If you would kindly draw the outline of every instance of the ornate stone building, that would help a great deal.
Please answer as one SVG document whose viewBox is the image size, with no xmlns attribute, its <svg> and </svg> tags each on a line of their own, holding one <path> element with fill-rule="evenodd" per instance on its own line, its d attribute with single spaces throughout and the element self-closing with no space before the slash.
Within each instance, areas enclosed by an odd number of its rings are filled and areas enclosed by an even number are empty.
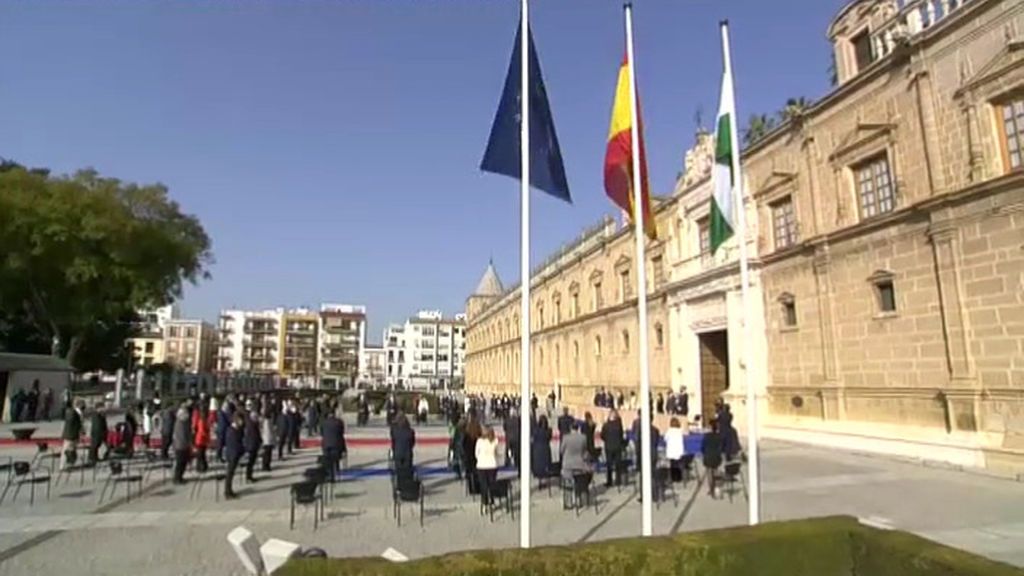
<svg viewBox="0 0 1024 576">
<path fill-rule="evenodd" d="M 1005 0 L 949 0 L 907 1 L 860 0 L 845 7 L 828 29 L 835 51 L 839 86 L 826 97 L 745 151 L 746 182 L 757 206 L 769 356 L 768 434 L 933 458 L 974 466 L 1023 468 L 1024 460 L 1024 177 L 1021 147 L 1024 137 L 1024 2 Z"/>
<path fill-rule="evenodd" d="M 743 425 L 743 370 L 749 370 L 758 393 L 763 435 L 1024 472 L 1024 3 L 1017 0 L 856 0 L 844 7 L 827 29 L 835 51 L 837 87 L 743 151 L 748 251 L 751 255 L 751 311 L 744 317 L 740 303 L 736 237 L 712 258 L 707 250 L 706 217 L 710 193 L 710 137 L 701 134 L 672 195 L 656 208 L 661 241 L 650 246 L 651 376 L 654 389 L 688 387 L 693 415 L 720 394 L 733 403 L 737 424 Z M 556 388 L 569 403 L 587 404 L 595 386 L 636 389 L 635 300 L 632 295 L 631 232 L 608 223 L 588 232 L 533 273 L 534 391 Z M 518 290 L 502 291 L 491 269 L 468 303 L 467 388 L 488 390 L 518 389 Z M 752 333 L 749 359 L 741 357 L 744 320 Z"/>
</svg>

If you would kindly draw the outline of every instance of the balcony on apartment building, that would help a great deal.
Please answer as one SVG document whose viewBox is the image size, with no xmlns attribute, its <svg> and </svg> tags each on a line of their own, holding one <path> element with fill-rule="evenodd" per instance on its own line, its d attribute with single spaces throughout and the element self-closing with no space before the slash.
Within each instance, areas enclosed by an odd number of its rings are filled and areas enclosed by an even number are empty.
<svg viewBox="0 0 1024 576">
<path fill-rule="evenodd" d="M 270 321 L 248 321 L 245 326 L 245 332 L 251 334 L 278 334 L 278 327 L 276 322 Z"/>
</svg>

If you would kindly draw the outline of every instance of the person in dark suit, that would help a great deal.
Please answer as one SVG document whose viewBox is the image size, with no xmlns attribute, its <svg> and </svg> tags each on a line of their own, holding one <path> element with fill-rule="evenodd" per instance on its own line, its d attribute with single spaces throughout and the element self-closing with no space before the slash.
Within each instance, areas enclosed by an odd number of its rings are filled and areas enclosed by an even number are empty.
<svg viewBox="0 0 1024 576">
<path fill-rule="evenodd" d="M 560 444 L 562 438 L 566 437 L 575 427 L 575 419 L 570 414 L 569 407 L 563 407 L 563 413 L 557 420 L 557 426 L 560 437 Z"/>
<path fill-rule="evenodd" d="M 62 435 L 63 443 L 61 455 L 61 470 L 65 470 L 69 465 L 73 464 L 77 454 L 78 443 L 83 430 L 82 409 L 83 405 L 80 400 L 73 410 L 68 411 L 66 416 Z"/>
<path fill-rule="evenodd" d="M 231 396 L 225 399 L 217 412 L 215 425 L 216 445 L 216 457 L 218 461 L 225 462 L 224 450 L 225 440 L 228 428 L 230 428 L 232 419 L 232 411 Z"/>
<path fill-rule="evenodd" d="M 275 415 L 278 459 L 280 461 L 284 459 L 284 451 L 286 446 L 289 442 L 291 436 L 290 429 L 291 419 L 288 414 L 286 405 L 282 403 Z"/>
<path fill-rule="evenodd" d="M 642 470 L 641 466 L 644 458 L 652 457 L 652 463 L 656 463 L 657 459 L 657 448 L 660 441 L 660 432 L 654 425 L 652 420 L 650 427 L 650 433 L 649 444 L 646 450 L 641 449 L 640 427 L 641 413 L 638 411 L 632 427 L 632 432 L 635 451 L 637 455 L 637 470 Z"/>
<path fill-rule="evenodd" d="M 615 485 L 621 485 L 622 481 L 619 463 L 622 459 L 625 443 L 624 432 L 621 420 L 617 411 L 612 409 L 607 420 L 602 427 L 600 435 L 603 442 L 606 460 L 606 486 L 612 486 L 614 472 Z"/>
<path fill-rule="evenodd" d="M 718 475 L 718 468 L 721 466 L 723 458 L 723 439 L 720 433 L 720 427 L 717 418 L 711 420 L 711 430 L 705 433 L 702 440 L 702 446 L 701 450 L 702 454 L 704 467 L 707 471 L 707 476 L 709 484 L 709 494 L 713 499 L 716 495 L 716 479 Z"/>
<path fill-rule="evenodd" d="M 169 406 L 160 412 L 160 425 L 161 447 L 160 449 L 161 459 L 165 460 L 169 459 L 169 452 L 171 448 L 176 413 L 173 407 Z"/>
<path fill-rule="evenodd" d="M 517 469 L 521 466 L 520 456 L 521 452 L 521 432 L 519 415 L 518 410 L 512 409 L 509 413 L 509 417 L 505 419 L 503 424 L 505 428 L 506 456 L 506 463 L 514 463 Z"/>
<path fill-rule="evenodd" d="M 293 454 L 295 450 L 300 449 L 300 442 L 301 430 L 303 418 L 298 405 L 294 400 L 290 406 L 289 415 L 290 420 L 289 433 L 290 433 L 288 447 L 289 454 Z"/>
<path fill-rule="evenodd" d="M 193 440 L 190 411 L 187 404 L 183 404 L 176 412 L 172 437 L 172 445 L 175 457 L 173 473 L 173 484 L 184 484 L 184 473 L 191 455 Z"/>
<path fill-rule="evenodd" d="M 256 461 L 259 455 L 259 450 L 262 443 L 260 432 L 259 419 L 258 415 L 251 400 L 247 403 L 247 410 L 244 414 L 243 443 L 243 447 L 247 455 L 246 470 L 246 480 L 250 482 L 256 482 L 254 475 Z"/>
<path fill-rule="evenodd" d="M 108 424 L 104 410 L 104 404 L 99 401 L 96 405 L 90 421 L 90 442 L 88 460 L 90 466 L 95 466 L 99 460 L 99 451 L 100 447 L 106 444 L 109 430 Z"/>
<path fill-rule="evenodd" d="M 597 462 L 597 453 L 595 441 L 596 428 L 596 424 L 590 412 L 585 412 L 583 424 L 581 431 L 587 442 L 587 451 L 591 462 Z"/>
<path fill-rule="evenodd" d="M 396 470 L 400 470 L 411 469 L 413 465 L 413 458 L 415 443 L 415 433 L 404 413 L 398 412 L 395 418 L 395 422 L 391 430 L 392 452 Z"/>
<path fill-rule="evenodd" d="M 347 453 L 344 423 L 334 411 L 328 413 L 326 418 L 322 423 L 322 449 L 324 464 L 328 472 L 328 478 L 333 482 L 340 471 L 340 463 Z"/>
<path fill-rule="evenodd" d="M 244 418 L 239 414 L 235 414 L 232 419 L 230 426 L 226 429 L 223 444 L 223 455 L 226 461 L 226 468 L 224 494 L 226 499 L 233 499 L 238 497 L 233 488 L 233 481 L 234 475 L 243 452 L 243 432 Z"/>
<path fill-rule="evenodd" d="M 531 440 L 532 444 L 531 451 L 531 470 L 533 475 L 538 478 L 547 477 L 552 467 L 552 454 L 550 445 L 552 436 L 547 417 L 542 415 L 537 421 L 532 430 Z"/>
</svg>

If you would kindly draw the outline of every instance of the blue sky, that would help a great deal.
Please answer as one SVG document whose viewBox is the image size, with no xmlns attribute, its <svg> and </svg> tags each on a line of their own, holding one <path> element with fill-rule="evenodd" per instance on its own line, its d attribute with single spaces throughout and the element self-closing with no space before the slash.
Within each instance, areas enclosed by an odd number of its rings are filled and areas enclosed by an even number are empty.
<svg viewBox="0 0 1024 576">
<path fill-rule="evenodd" d="M 165 183 L 184 210 L 199 215 L 214 243 L 213 278 L 187 290 L 182 306 L 186 314 L 214 319 L 221 308 L 294 306 L 333 302 L 366 304 L 370 310 L 371 340 L 379 340 L 381 327 L 426 307 L 458 312 L 491 257 L 506 284 L 518 277 L 518 187 L 512 179 L 480 173 L 478 167 L 504 79 L 518 16 L 518 1 L 369 0 L 286 2 L 62 2 L 9 0 L 0 4 L 0 156 L 65 173 L 86 166 L 126 180 Z M 780 109 L 787 96 L 819 97 L 828 91 L 829 49 L 825 29 L 845 0 L 639 0 L 634 3 L 637 69 L 654 193 L 668 194 L 692 142 L 698 108 L 709 126 L 716 112 L 721 64 L 717 22 L 730 19 L 739 117 Z M 537 193 L 533 204 L 533 260 L 538 261 L 613 210 L 602 188 L 602 164 L 615 78 L 624 47 L 622 3 L 614 0 L 533 0 L 531 20 L 575 203 L 571 206 Z"/>
</svg>

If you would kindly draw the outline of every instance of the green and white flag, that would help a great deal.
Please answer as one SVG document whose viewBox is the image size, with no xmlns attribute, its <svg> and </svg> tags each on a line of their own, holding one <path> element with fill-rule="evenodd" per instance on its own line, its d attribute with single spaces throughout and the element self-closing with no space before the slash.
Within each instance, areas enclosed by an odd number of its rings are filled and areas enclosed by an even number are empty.
<svg viewBox="0 0 1024 576">
<path fill-rule="evenodd" d="M 736 226 L 734 180 L 734 154 L 739 153 L 737 149 L 735 104 L 731 68 L 728 57 L 726 58 L 716 130 L 715 165 L 713 170 L 714 192 L 711 206 L 710 221 L 710 249 L 712 253 L 735 233 Z"/>
</svg>

